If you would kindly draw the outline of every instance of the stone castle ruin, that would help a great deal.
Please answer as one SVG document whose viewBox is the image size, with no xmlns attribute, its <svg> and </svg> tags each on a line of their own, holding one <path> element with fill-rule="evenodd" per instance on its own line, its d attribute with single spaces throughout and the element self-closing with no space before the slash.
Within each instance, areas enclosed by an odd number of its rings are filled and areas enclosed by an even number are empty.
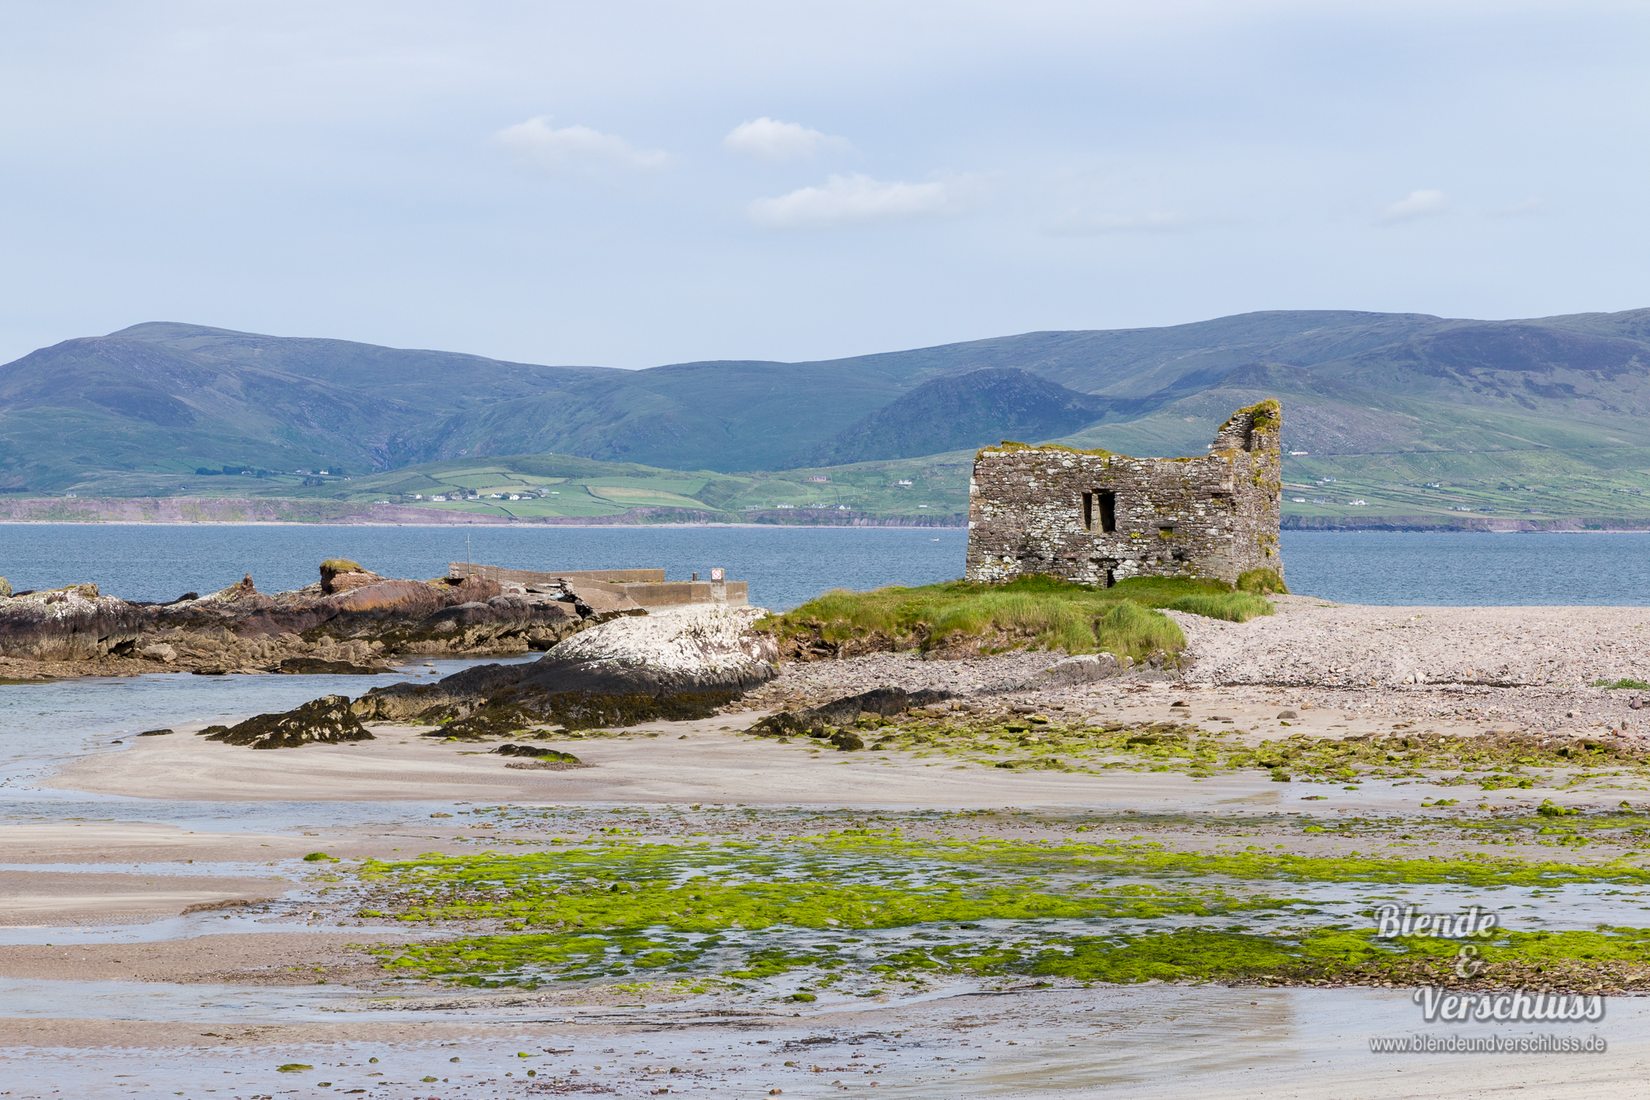
<svg viewBox="0 0 1650 1100">
<path fill-rule="evenodd" d="M 1204 577 L 1232 583 L 1251 570 L 1270 570 L 1282 577 L 1279 537 L 1281 502 L 1281 406 L 1270 398 L 1233 414 L 1217 433 L 1207 456 L 1182 458 L 1138 458 L 1105 452 L 1007 442 L 978 452 L 970 486 L 969 535 L 966 576 L 969 581 L 996 583 L 1027 574 L 1045 574 L 1088 585 L 1105 586 L 1135 576 Z"/>
</svg>

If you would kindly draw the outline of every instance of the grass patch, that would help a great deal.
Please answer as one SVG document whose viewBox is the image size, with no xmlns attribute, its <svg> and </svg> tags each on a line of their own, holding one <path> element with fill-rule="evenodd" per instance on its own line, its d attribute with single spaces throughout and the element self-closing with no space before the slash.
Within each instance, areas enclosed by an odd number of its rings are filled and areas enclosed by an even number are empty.
<svg viewBox="0 0 1650 1100">
<path fill-rule="evenodd" d="M 1262 595 L 1277 594 L 1287 594 L 1289 591 L 1281 576 L 1274 570 L 1269 568 L 1258 568 L 1243 572 L 1239 576 L 1235 587 L 1238 591 Z"/>
<path fill-rule="evenodd" d="M 1590 686 L 1612 690 L 1650 690 L 1650 682 L 1641 679 L 1631 678 L 1621 678 L 1614 680 L 1596 680 Z"/>
<path fill-rule="evenodd" d="M 1183 633 L 1160 609 L 1174 610 L 1237 622 L 1273 612 L 1272 603 L 1253 593 L 1235 591 L 1220 582 L 1171 578 L 1131 578 L 1109 588 L 1092 588 L 1042 576 L 1025 576 L 999 586 L 958 581 L 919 587 L 890 587 L 867 592 L 831 591 L 784 614 L 766 617 L 757 626 L 778 636 L 797 655 L 841 655 L 891 649 L 988 652 L 1025 647 L 1080 653 L 1106 652 L 1138 661 L 1176 659 L 1186 645 Z"/>
</svg>

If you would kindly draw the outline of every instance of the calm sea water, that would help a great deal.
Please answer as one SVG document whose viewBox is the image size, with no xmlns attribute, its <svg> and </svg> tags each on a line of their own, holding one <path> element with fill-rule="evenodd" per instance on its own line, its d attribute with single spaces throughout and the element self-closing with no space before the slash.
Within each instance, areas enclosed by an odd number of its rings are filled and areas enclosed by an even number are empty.
<svg viewBox="0 0 1650 1100">
<path fill-rule="evenodd" d="M 250 574 L 264 592 L 298 587 L 316 580 L 318 562 L 329 557 L 348 557 L 389 576 L 441 575 L 450 560 L 473 560 L 520 568 L 571 569 L 664 566 L 675 579 L 723 565 L 731 577 L 749 580 L 753 603 L 786 609 L 830 588 L 929 583 L 961 574 L 967 537 L 962 530 L 732 527 L 503 528 L 311 526 L 169 526 L 48 524 L 0 526 L 0 571 L 18 590 L 94 580 L 104 591 L 134 599 L 169 600 L 187 591 L 211 592 Z M 1282 545 L 1292 590 L 1343 602 L 1386 604 L 1650 604 L 1650 534 L 1285 533 Z"/>
</svg>

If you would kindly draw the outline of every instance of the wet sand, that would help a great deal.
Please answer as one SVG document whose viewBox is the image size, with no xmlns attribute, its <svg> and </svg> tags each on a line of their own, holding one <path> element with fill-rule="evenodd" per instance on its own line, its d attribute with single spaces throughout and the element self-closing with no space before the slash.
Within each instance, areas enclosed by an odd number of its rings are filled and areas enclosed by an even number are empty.
<svg viewBox="0 0 1650 1100">
<path fill-rule="evenodd" d="M 1375 1055 L 1368 1050 L 1369 1035 L 1402 1035 L 1413 1028 L 1414 1010 L 1404 992 L 1148 986 L 1076 990 L 951 991 L 920 1002 L 813 1010 L 783 1015 L 677 1009 L 544 1010 L 527 1019 L 466 1022 L 463 1016 L 418 1025 L 390 1022 L 247 1024 L 232 1019 L 210 1022 L 104 1023 L 92 1045 L 78 1021 L 43 1018 L 10 1023 L 0 1032 L 0 1044 L 29 1049 L 27 1074 L 52 1083 L 38 1088 L 12 1075 L 0 1088 L 0 1096 L 133 1096 L 267 1090 L 280 1096 L 363 1090 L 370 1096 L 496 1097 L 501 1095 L 700 1096 L 1090 1097 L 1375 1098 L 1529 1096 L 1583 1098 L 1640 1095 L 1650 1013 L 1631 1003 L 1612 1022 L 1608 1055 Z M 277 1067 L 297 1063 L 307 1068 L 283 1075 Z"/>
<path fill-rule="evenodd" d="M 738 732 L 772 708 L 892 683 L 980 691 L 1018 683 L 1049 660 L 1034 654 L 955 664 L 891 655 L 791 670 L 736 714 L 545 743 L 592 765 L 562 772 L 513 769 L 482 745 L 442 742 L 405 727 L 376 727 L 374 742 L 263 753 L 203 741 L 186 726 L 67 762 L 47 781 L 54 790 L 110 798 L 98 820 L 0 823 L 0 1097 L 251 1094 L 482 1097 L 509 1095 L 1059 1096 L 1236 1097 L 1608 1096 L 1637 1094 L 1650 1048 L 1650 999 L 1613 997 L 1598 1031 L 1611 1045 L 1608 1054 L 1372 1054 L 1369 1039 L 1428 1030 L 1487 1035 L 1495 1026 L 1424 1027 L 1407 990 L 1232 988 L 1215 985 L 1083 986 L 953 982 L 924 994 L 824 995 L 809 1005 L 727 993 L 650 997 L 577 985 L 493 992 L 387 980 L 365 948 L 432 934 L 356 920 L 357 903 L 311 851 L 352 859 L 434 851 L 531 850 L 611 821 L 640 836 L 760 837 L 863 823 L 936 836 L 1068 836 L 1036 815 L 1085 815 L 1086 840 L 1165 837 L 1184 847 L 1231 841 L 1296 852 L 1519 853 L 1447 835 L 1412 849 L 1401 824 L 1444 818 L 1434 801 L 1463 791 L 1416 780 L 1339 785 L 1272 782 L 1263 771 L 1223 772 L 1200 780 L 1171 771 L 1019 771 L 896 752 L 837 753 L 804 740 L 779 744 Z M 1202 661 L 1185 678 L 1127 678 L 1056 691 L 985 691 L 992 705 L 1117 722 L 1186 722 L 1261 738 L 1297 733 L 1325 739 L 1414 728 L 1468 734 L 1511 728 L 1636 729 L 1646 713 L 1589 680 L 1641 671 L 1643 609 L 1588 609 L 1581 615 L 1512 613 L 1471 620 L 1546 638 L 1527 652 L 1497 641 L 1480 660 L 1430 641 L 1411 646 L 1403 609 L 1365 609 L 1374 642 L 1325 643 L 1317 631 L 1339 613 L 1289 600 L 1282 615 L 1261 625 L 1201 624 L 1187 632 Z M 1601 809 L 1645 794 L 1639 779 L 1470 793 L 1471 801 L 1529 807 L 1542 800 Z M 123 807 L 201 800 L 246 811 L 247 831 L 123 821 Z M 1302 835 L 1302 820 L 1390 819 L 1401 823 L 1378 835 Z M 1290 662 L 1316 647 L 1346 670 L 1332 683 L 1301 684 Z M 1595 629 L 1594 610 L 1616 617 L 1580 657 L 1554 657 L 1564 631 Z M 1436 660 L 1439 676 L 1414 677 L 1414 653 Z M 1268 679 L 1246 663 L 1257 652 L 1279 670 Z M 258 815 L 295 802 L 286 824 Z M 1529 1035 L 1539 1026 L 1504 1025 L 1499 1033 Z M 1608 859 L 1611 849 L 1563 856 Z"/>
</svg>

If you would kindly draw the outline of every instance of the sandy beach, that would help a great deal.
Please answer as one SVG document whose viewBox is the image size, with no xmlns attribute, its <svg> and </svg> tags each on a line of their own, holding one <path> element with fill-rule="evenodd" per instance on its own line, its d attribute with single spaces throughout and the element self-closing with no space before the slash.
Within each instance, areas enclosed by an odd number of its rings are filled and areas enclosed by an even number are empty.
<svg viewBox="0 0 1650 1100">
<path fill-rule="evenodd" d="M 799 665 L 717 717 L 549 738 L 543 746 L 576 754 L 586 768 L 514 769 L 487 744 L 448 741 L 407 725 L 376 725 L 372 741 L 262 753 L 204 740 L 189 726 L 62 761 L 40 785 L 55 796 L 100 799 L 95 817 L 0 824 L 0 1058 L 31 1067 L 28 1081 L 9 1074 L 0 1096 L 147 1095 L 155 1091 L 446 1095 L 830 1095 L 1085 1096 L 1109 1088 L 1131 1095 L 1294 1096 L 1615 1095 L 1638 1080 L 1650 1001 L 1612 996 L 1605 1055 L 1373 1055 L 1369 1037 L 1418 1029 L 1407 989 L 943 980 L 915 989 L 796 1002 L 743 992 L 579 983 L 487 990 L 387 975 L 373 949 L 428 940 L 429 930 L 371 917 L 352 867 L 426 853 L 552 852 L 570 839 L 620 835 L 639 843 L 780 842 L 854 827 L 952 841 L 1155 843 L 1173 851 L 1280 850 L 1307 856 L 1428 854 L 1429 858 L 1556 858 L 1537 832 L 1491 837 L 1463 826 L 1461 801 L 1516 815 L 1544 803 L 1591 813 L 1647 798 L 1639 773 L 1540 774 L 1522 787 L 1478 790 L 1433 774 L 1342 783 L 1284 782 L 1252 766 L 1194 775 L 1181 768 L 1010 769 L 927 748 L 840 752 L 806 738 L 778 741 L 745 732 L 766 714 L 875 686 L 942 687 L 959 697 L 934 708 L 935 719 L 1194 727 L 1247 743 L 1290 737 L 1322 742 L 1426 732 L 1466 738 L 1563 731 L 1644 736 L 1643 693 L 1590 686 L 1646 667 L 1650 615 L 1639 609 L 1357 609 L 1288 597 L 1275 616 L 1239 625 L 1186 618 L 1190 666 L 1053 689 L 1024 686 L 1053 657 L 1033 653 L 945 662 L 895 654 Z M 167 825 L 136 819 L 168 803 L 221 807 L 223 825 Z M 1588 864 L 1634 856 L 1632 841 L 1605 838 L 1563 856 Z"/>
</svg>

